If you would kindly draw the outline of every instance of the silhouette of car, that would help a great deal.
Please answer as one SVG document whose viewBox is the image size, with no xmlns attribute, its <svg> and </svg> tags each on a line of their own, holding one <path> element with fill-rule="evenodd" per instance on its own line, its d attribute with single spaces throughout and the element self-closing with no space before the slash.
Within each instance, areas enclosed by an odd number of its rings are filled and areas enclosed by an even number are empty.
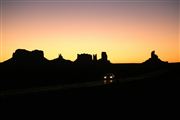
<svg viewBox="0 0 180 120">
<path fill-rule="evenodd" d="M 112 73 L 108 73 L 104 75 L 103 78 L 103 83 L 106 84 L 111 84 L 116 82 L 115 77 L 116 76 Z"/>
</svg>

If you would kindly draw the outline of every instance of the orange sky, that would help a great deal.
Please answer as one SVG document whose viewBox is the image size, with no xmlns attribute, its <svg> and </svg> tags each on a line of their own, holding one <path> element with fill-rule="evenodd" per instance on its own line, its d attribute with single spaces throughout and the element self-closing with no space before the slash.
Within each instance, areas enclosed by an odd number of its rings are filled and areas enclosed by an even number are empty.
<svg viewBox="0 0 180 120">
<path fill-rule="evenodd" d="M 106 51 L 111 62 L 115 63 L 119 63 L 142 62 L 149 58 L 151 50 L 156 50 L 156 52 L 162 60 L 172 62 L 180 61 L 179 58 L 179 43 L 178 28 L 179 24 L 178 17 L 178 9 L 177 0 L 169 0 L 170 2 L 143 2 L 137 3 L 129 2 L 120 2 L 115 5 L 109 4 L 96 4 L 70 5 L 69 3 L 65 5 L 61 3 L 55 5 L 31 3 L 27 3 L 21 4 L 8 2 L 2 5 L 3 9 L 1 23 L 2 21 L 1 30 L 1 51 L 0 62 L 9 59 L 14 51 L 19 48 L 30 50 L 38 49 L 43 50 L 46 58 L 53 59 L 57 57 L 61 53 L 65 59 L 75 60 L 78 53 L 83 53 L 98 54 L 98 59 L 100 56 L 102 51 Z"/>
</svg>

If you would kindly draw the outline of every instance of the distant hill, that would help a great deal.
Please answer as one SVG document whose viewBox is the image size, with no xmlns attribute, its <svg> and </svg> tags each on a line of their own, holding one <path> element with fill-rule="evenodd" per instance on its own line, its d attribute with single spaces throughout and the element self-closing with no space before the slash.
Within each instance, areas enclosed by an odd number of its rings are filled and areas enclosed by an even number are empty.
<svg viewBox="0 0 180 120">
<path fill-rule="evenodd" d="M 150 65 L 155 64 L 157 65 L 169 63 L 167 62 L 165 62 L 160 59 L 159 59 L 158 55 L 155 54 L 155 51 L 152 51 L 151 54 L 151 58 L 150 58 L 144 62 L 142 63 L 145 64 L 149 65 L 148 64 Z"/>
<path fill-rule="evenodd" d="M 58 58 L 51 60 L 47 60 L 44 56 L 44 52 L 40 50 L 36 50 L 30 51 L 23 49 L 18 49 L 13 53 L 12 58 L 2 63 L 4 64 L 15 65 L 35 65 L 48 64 L 46 63 L 53 65 L 71 65 L 72 63 L 77 64 L 109 64 L 110 62 L 106 53 L 107 52 L 102 52 L 101 57 L 101 59 L 97 60 L 97 55 L 93 55 L 93 56 L 89 54 L 79 54 L 77 55 L 77 59 L 73 62 L 69 60 L 64 59 L 62 55 L 60 54 Z"/>
<path fill-rule="evenodd" d="M 75 64 L 84 65 L 84 64 L 88 65 L 92 64 L 99 65 L 109 64 L 111 63 L 108 59 L 107 53 L 106 52 L 102 52 L 101 54 L 101 58 L 99 59 L 97 59 L 97 54 L 92 55 L 83 53 L 84 54 L 77 54 L 77 59 L 74 61 L 72 61 L 64 59 L 62 55 L 60 53 L 59 57 L 52 60 L 49 60 L 44 57 L 44 52 L 41 50 L 36 50 L 30 51 L 23 49 L 17 49 L 13 54 L 12 56 L 13 57 L 8 60 L 2 63 L 2 64 L 17 65 L 42 65 L 46 64 L 57 65 L 70 65 Z M 142 64 L 147 65 L 157 65 L 166 64 L 169 62 L 162 61 L 155 53 L 155 51 L 153 51 L 151 52 L 151 56 L 149 59 L 142 63 Z"/>
<path fill-rule="evenodd" d="M 51 64 L 58 65 L 71 65 L 73 62 L 69 60 L 64 59 L 62 55 L 60 54 L 58 58 L 51 60 Z"/>
<path fill-rule="evenodd" d="M 18 49 L 13 53 L 12 58 L 11 58 L 3 63 L 8 64 L 28 64 L 26 65 L 31 64 L 40 64 L 48 62 L 48 61 L 44 56 L 44 52 L 40 50 L 36 50 L 30 51 L 23 49 Z"/>
</svg>

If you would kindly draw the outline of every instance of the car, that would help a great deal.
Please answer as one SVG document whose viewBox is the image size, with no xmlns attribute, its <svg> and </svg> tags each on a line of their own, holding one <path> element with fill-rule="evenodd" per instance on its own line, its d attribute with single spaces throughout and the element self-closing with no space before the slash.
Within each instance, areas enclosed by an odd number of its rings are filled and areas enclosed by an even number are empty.
<svg viewBox="0 0 180 120">
<path fill-rule="evenodd" d="M 104 75 L 103 78 L 103 83 L 106 84 L 111 84 L 116 82 L 115 77 L 116 76 L 112 73 L 108 73 Z"/>
</svg>

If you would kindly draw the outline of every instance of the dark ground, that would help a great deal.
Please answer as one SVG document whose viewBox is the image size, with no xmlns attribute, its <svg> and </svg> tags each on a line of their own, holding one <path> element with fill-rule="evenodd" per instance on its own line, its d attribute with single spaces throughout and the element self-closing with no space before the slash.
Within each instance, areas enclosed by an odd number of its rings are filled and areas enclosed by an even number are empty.
<svg viewBox="0 0 180 120">
<path fill-rule="evenodd" d="M 2 89 L 1 94 L 1 98 L 2 104 L 8 103 L 9 104 L 31 104 L 38 103 L 43 104 L 43 103 L 47 104 L 51 103 L 64 105 L 65 104 L 75 104 L 80 101 L 87 102 L 93 101 L 96 102 L 108 102 L 116 101 L 115 103 L 119 103 L 117 101 L 122 100 L 129 99 L 133 100 L 135 99 L 139 99 L 143 100 L 147 98 L 147 99 L 170 98 L 174 98 L 178 97 L 179 93 L 179 87 L 178 83 L 179 79 L 180 64 L 169 64 L 168 66 L 164 67 L 153 68 L 139 69 L 136 64 L 133 68 L 131 65 L 128 65 L 130 69 L 127 70 L 127 65 L 118 65 L 113 68 L 117 76 L 121 72 L 123 82 L 119 77 L 120 82 L 115 84 L 103 85 L 99 85 L 84 87 L 83 86 L 74 88 L 72 87 L 65 89 L 57 89 L 41 90 L 36 89 L 36 91 L 30 92 L 18 93 L 9 94 L 5 94 L 5 90 L 17 91 L 19 88 Z M 77 83 L 77 84 L 81 84 L 81 81 Z M 24 90 L 23 86 L 20 90 Z"/>
</svg>

